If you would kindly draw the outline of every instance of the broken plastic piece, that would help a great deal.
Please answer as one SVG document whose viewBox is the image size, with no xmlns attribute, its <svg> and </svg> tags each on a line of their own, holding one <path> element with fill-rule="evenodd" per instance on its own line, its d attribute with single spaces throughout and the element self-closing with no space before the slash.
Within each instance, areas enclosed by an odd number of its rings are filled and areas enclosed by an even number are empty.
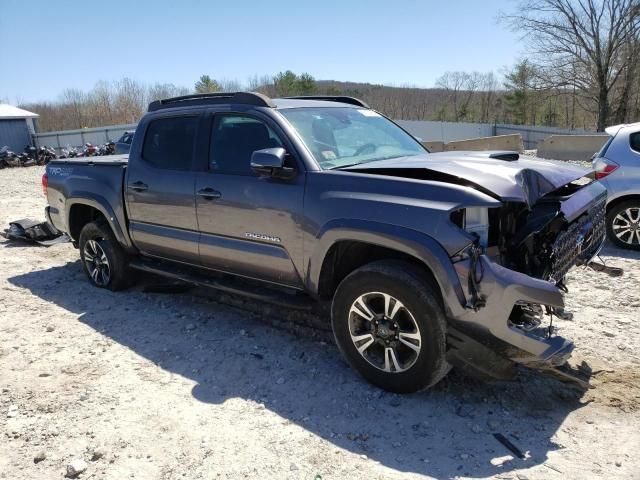
<svg viewBox="0 0 640 480">
<path fill-rule="evenodd" d="M 44 246 L 50 246 L 59 243 L 65 243 L 71 240 L 69 237 L 56 229 L 51 223 L 28 219 L 21 219 L 9 223 L 9 228 L 4 230 L 0 235 L 10 240 L 17 240 L 29 242 L 34 242 Z"/>
<path fill-rule="evenodd" d="M 608 266 L 603 263 L 592 261 L 587 265 L 595 271 L 604 273 L 612 277 L 621 277 L 625 271 L 621 268 Z"/>
</svg>

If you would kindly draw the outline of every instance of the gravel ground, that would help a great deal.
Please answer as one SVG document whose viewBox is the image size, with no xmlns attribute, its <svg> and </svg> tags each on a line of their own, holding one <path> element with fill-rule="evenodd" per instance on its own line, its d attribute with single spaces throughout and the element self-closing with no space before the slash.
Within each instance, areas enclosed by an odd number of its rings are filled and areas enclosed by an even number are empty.
<svg viewBox="0 0 640 480">
<path fill-rule="evenodd" d="M 69 244 L 46 248 L 0 241 L 0 479 L 52 479 L 79 472 L 79 478 L 206 479 L 217 478 L 300 479 L 500 478 L 505 479 L 552 479 L 639 478 L 640 412 L 640 324 L 640 255 L 608 247 L 603 259 L 625 269 L 625 277 L 615 279 L 583 269 L 570 273 L 568 305 L 575 314 L 575 321 L 557 322 L 561 333 L 576 340 L 575 363 L 586 362 L 593 371 L 592 388 L 586 392 L 535 373 L 522 373 L 516 381 L 486 384 L 452 373 L 431 391 L 405 396 L 391 395 L 366 384 L 345 365 L 325 333 L 290 326 L 288 311 L 247 304 L 245 310 L 230 306 L 227 299 L 197 291 L 178 294 L 146 294 L 141 286 L 115 294 L 90 287 L 82 273 L 77 251 Z M 23 217 L 42 218 L 41 167 L 0 171 L 0 226 Z M 526 453 L 526 459 L 516 458 L 493 437 L 498 431 Z"/>
</svg>

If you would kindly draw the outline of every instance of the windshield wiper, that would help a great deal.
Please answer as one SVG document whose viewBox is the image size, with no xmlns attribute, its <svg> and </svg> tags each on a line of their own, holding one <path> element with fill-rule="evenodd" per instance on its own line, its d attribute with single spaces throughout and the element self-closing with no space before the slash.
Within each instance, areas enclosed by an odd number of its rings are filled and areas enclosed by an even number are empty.
<svg viewBox="0 0 640 480">
<path fill-rule="evenodd" d="M 338 169 L 347 168 L 363 164 L 364 163 L 369 163 L 367 162 L 359 162 L 355 163 L 344 165 L 335 166 L 327 168 L 325 169 L 328 170 L 333 170 Z"/>
<path fill-rule="evenodd" d="M 338 166 L 330 167 L 325 170 L 328 170 L 341 169 L 356 166 L 382 161 L 397 158 L 401 158 L 402 156 L 393 155 L 393 156 L 379 158 L 362 162 L 358 162 L 350 164 Z"/>
</svg>

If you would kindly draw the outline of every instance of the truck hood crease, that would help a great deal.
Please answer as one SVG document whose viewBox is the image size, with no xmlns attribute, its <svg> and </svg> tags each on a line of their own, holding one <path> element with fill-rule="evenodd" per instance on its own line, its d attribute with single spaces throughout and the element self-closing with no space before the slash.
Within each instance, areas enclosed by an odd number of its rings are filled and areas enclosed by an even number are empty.
<svg viewBox="0 0 640 480">
<path fill-rule="evenodd" d="M 382 160 L 350 167 L 345 170 L 375 174 L 414 178 L 466 185 L 505 201 L 524 202 L 530 207 L 540 198 L 576 180 L 589 174 L 590 170 L 561 162 L 554 162 L 533 157 L 511 161 L 493 158 L 489 155 L 501 152 L 445 152 Z"/>
</svg>

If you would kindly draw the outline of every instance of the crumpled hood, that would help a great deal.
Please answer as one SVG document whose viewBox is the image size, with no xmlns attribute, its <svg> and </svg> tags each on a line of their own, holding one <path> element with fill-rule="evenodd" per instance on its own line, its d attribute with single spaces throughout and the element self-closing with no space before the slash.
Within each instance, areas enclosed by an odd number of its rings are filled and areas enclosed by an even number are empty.
<svg viewBox="0 0 640 480">
<path fill-rule="evenodd" d="M 504 201 L 522 201 L 531 206 L 541 197 L 571 182 L 588 174 L 590 170 L 563 162 L 544 160 L 534 157 L 522 157 L 513 161 L 491 158 L 490 155 L 503 154 L 511 154 L 515 152 L 457 152 L 430 153 L 422 155 L 377 161 L 348 168 L 347 170 L 367 171 L 374 174 L 376 169 L 381 169 L 386 173 L 392 170 L 394 175 L 401 176 L 402 170 L 406 170 L 408 179 L 412 177 L 410 170 L 425 170 L 461 179 L 471 186 L 493 194 Z"/>
</svg>

